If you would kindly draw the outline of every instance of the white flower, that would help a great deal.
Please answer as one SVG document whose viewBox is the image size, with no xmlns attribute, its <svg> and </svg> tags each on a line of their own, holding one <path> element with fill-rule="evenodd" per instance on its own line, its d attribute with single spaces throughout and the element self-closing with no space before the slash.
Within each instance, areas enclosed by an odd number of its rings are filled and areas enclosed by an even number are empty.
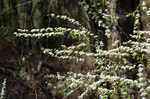
<svg viewBox="0 0 150 99">
<path fill-rule="evenodd" d="M 142 3 L 142 6 L 145 6 L 146 4 L 144 0 Z"/>
<path fill-rule="evenodd" d="M 150 10 L 146 11 L 146 13 L 149 17 L 150 15 Z"/>
<path fill-rule="evenodd" d="M 147 10 L 147 7 L 143 6 L 145 7 L 142 7 L 142 10 L 145 11 Z"/>
<path fill-rule="evenodd" d="M 54 17 L 56 15 L 53 13 L 52 12 L 51 17 Z"/>
</svg>

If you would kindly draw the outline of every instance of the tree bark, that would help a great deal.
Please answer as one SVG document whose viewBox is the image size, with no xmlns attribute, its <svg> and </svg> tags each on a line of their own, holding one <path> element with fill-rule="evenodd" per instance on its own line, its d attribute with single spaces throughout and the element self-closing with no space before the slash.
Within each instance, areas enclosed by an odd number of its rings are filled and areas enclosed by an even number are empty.
<svg viewBox="0 0 150 99">
<path fill-rule="evenodd" d="M 112 17 L 116 16 L 115 17 L 116 20 L 114 21 L 113 19 L 111 25 L 112 38 L 113 42 L 117 40 L 119 40 L 120 44 L 117 44 L 116 47 L 120 45 L 122 42 L 127 41 L 132 38 L 128 35 L 133 34 L 134 24 L 134 16 L 129 15 L 129 14 L 134 13 L 135 9 L 136 11 L 138 7 L 140 2 L 139 0 L 123 0 L 125 1 L 119 0 L 111 0 L 110 5 L 110 12 Z"/>
</svg>

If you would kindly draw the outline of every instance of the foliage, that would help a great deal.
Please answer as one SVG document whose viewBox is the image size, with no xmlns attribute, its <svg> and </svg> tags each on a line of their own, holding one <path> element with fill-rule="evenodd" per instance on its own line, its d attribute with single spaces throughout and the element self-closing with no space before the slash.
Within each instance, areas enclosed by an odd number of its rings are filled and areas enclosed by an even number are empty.
<svg viewBox="0 0 150 99">
<path fill-rule="evenodd" d="M 127 41 L 121 42 L 113 39 L 113 34 L 111 29 L 112 23 L 117 22 L 117 15 L 113 14 L 111 15 L 109 10 L 110 4 L 109 0 L 103 0 L 103 2 L 99 0 L 91 1 L 89 3 L 83 0 L 79 4 L 84 7 L 91 19 L 96 24 L 98 29 L 103 29 L 103 33 L 107 38 L 112 38 L 112 46 L 116 46 L 108 50 L 104 50 L 105 43 L 103 39 L 98 39 L 99 34 L 97 33 L 94 34 L 91 30 L 86 29 L 80 22 L 74 19 L 64 15 L 58 15 L 53 13 L 48 16 L 57 20 L 62 20 L 71 24 L 75 28 L 61 27 L 50 27 L 38 29 L 19 29 L 13 34 L 20 40 L 24 40 L 23 44 L 28 43 L 27 41 L 32 41 L 31 46 L 35 42 L 38 46 L 38 52 L 35 54 L 39 54 L 38 58 L 39 60 L 34 59 L 35 52 L 32 52 L 33 48 L 27 50 L 22 48 L 23 52 L 24 53 L 20 55 L 21 59 L 19 59 L 21 67 L 20 65 L 20 70 L 22 70 L 28 66 L 30 66 L 28 69 L 30 70 L 32 75 L 36 75 L 37 72 L 41 72 L 42 68 L 41 64 L 45 62 L 41 59 L 44 57 L 48 60 L 52 60 L 62 63 L 57 67 L 58 64 L 53 64 L 53 67 L 64 69 L 62 65 L 66 65 L 64 67 L 68 65 L 67 62 L 75 63 L 75 68 L 78 68 L 76 63 L 80 63 L 84 66 L 79 69 L 88 67 L 88 64 L 85 64 L 88 58 L 92 58 L 94 61 L 94 63 L 89 65 L 94 65 L 94 68 L 91 69 L 84 72 L 81 71 L 77 72 L 73 72 L 73 69 L 69 69 L 69 71 L 63 73 L 56 70 L 56 72 L 54 73 L 47 74 L 46 81 L 43 81 L 46 87 L 51 89 L 52 91 L 48 92 L 55 98 L 58 92 L 63 99 L 70 99 L 70 97 L 75 97 L 79 99 L 92 99 L 89 97 L 94 97 L 94 99 L 148 99 L 150 91 L 150 82 L 148 73 L 150 61 L 150 43 L 150 31 L 145 31 L 140 29 L 141 22 L 140 24 L 141 13 L 149 13 L 147 8 L 145 8 L 144 4 L 139 6 L 142 8 L 136 10 L 133 12 L 126 15 L 127 16 L 133 16 L 135 21 L 134 22 L 134 27 L 133 34 L 128 35 L 132 38 Z M 95 52 L 91 52 L 91 42 L 90 44 L 91 37 L 94 37 L 95 43 L 94 48 L 95 46 Z M 5 94 L 6 80 L 4 80 L 0 98 L 2 99 Z M 40 62 L 32 67 L 30 64 L 34 61 L 30 60 L 32 59 Z M 22 79 L 26 72 L 26 71 L 20 72 Z M 47 40 L 49 44 L 50 42 L 50 47 L 44 45 Z M 36 68 L 36 73 L 33 73 L 34 70 L 32 68 Z M 117 48 L 118 41 L 120 44 Z M 57 45 L 57 47 L 53 47 L 53 45 Z M 69 41 L 72 44 L 68 44 Z M 66 64 L 61 64 L 66 62 Z M 52 42 L 48 41 L 54 41 Z"/>
</svg>

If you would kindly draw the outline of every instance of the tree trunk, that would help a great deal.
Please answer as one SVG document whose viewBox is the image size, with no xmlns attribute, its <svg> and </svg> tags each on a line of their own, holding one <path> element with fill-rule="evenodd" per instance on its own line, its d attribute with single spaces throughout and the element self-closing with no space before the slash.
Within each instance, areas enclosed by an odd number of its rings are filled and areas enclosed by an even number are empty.
<svg viewBox="0 0 150 99">
<path fill-rule="evenodd" d="M 111 0 L 110 7 L 110 12 L 113 18 L 115 15 L 116 20 L 115 21 L 113 20 L 111 24 L 112 36 L 112 40 L 119 40 L 120 43 L 126 41 L 127 41 L 131 38 L 130 37 L 129 35 L 133 33 L 134 25 L 134 16 L 129 15 L 129 14 L 134 13 L 135 9 L 136 11 L 140 2 L 139 0 L 123 0 L 125 1 L 119 0 Z"/>
</svg>

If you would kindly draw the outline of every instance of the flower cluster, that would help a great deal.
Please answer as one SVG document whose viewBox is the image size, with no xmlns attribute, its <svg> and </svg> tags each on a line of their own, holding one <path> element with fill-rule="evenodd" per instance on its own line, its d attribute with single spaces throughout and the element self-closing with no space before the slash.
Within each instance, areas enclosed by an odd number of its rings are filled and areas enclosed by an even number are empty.
<svg viewBox="0 0 150 99">
<path fill-rule="evenodd" d="M 130 40 L 121 44 L 122 45 L 110 50 L 103 50 L 104 42 L 97 40 L 95 45 L 95 52 L 89 51 L 89 36 L 96 36 L 90 32 L 85 28 L 76 20 L 63 15 L 50 14 L 51 17 L 63 20 L 71 23 L 74 25 L 78 26 L 78 29 L 59 27 L 51 28 L 51 27 L 39 29 L 25 30 L 27 29 L 17 29 L 19 30 L 13 34 L 19 38 L 34 38 L 39 40 L 44 37 L 48 39 L 59 37 L 63 37 L 65 42 L 66 37 L 74 39 L 78 39 L 79 42 L 75 45 L 61 45 L 57 48 L 47 48 L 41 47 L 42 55 L 43 53 L 53 58 L 56 58 L 62 61 L 68 60 L 69 61 L 75 61 L 79 63 L 85 61 L 85 57 L 90 57 L 94 58 L 95 62 L 94 66 L 95 66 L 94 70 L 89 71 L 86 74 L 69 72 L 65 74 L 61 75 L 61 73 L 57 73 L 56 77 L 58 81 L 62 81 L 65 83 L 64 86 L 65 89 L 62 92 L 65 90 L 66 93 L 64 97 L 65 98 L 77 91 L 80 93 L 78 97 L 80 99 L 85 99 L 94 93 L 95 98 L 106 99 L 121 99 L 119 98 L 128 99 L 136 99 L 138 98 L 145 99 L 148 97 L 150 86 L 147 86 L 150 84 L 150 80 L 145 76 L 147 67 L 149 69 L 150 57 L 150 43 L 149 45 L 150 39 L 148 38 L 150 35 L 150 31 L 143 31 L 139 29 L 140 21 L 140 15 L 138 10 L 134 12 L 127 15 L 128 16 L 132 15 L 135 16 L 134 30 L 132 35 L 129 36 L 135 40 Z M 79 3 L 85 8 L 89 15 L 91 19 L 95 21 L 96 25 L 104 29 L 103 31 L 108 38 L 112 35 L 110 28 L 111 23 L 116 20 L 115 15 L 110 15 L 109 10 L 109 0 L 102 0 L 103 2 L 100 0 L 89 1 L 89 5 L 85 0 Z M 147 8 L 142 5 L 142 9 L 148 13 Z M 116 45 L 119 41 L 115 40 L 113 44 Z M 139 94 L 141 95 L 137 96 L 134 94 Z M 85 65 L 86 68 L 86 64 Z"/>
<path fill-rule="evenodd" d="M 6 97 L 5 98 L 6 92 L 6 84 L 7 86 L 6 82 L 7 84 L 7 79 L 4 79 L 3 83 L 2 84 L 1 92 L 0 95 L 0 99 L 5 99 Z"/>
</svg>

